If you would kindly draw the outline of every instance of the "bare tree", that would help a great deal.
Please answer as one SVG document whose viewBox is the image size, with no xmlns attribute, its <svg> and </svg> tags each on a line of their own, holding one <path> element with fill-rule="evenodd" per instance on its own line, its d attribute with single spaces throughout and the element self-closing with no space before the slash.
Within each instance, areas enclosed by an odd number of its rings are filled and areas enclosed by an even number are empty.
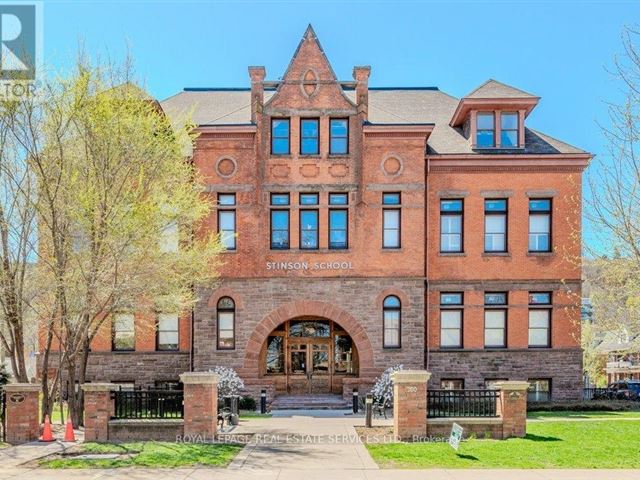
<svg viewBox="0 0 640 480">
<path fill-rule="evenodd" d="M 602 331 L 626 332 L 629 338 L 640 340 L 640 148 L 640 33 L 632 28 L 626 28 L 622 35 L 624 55 L 615 59 L 613 72 L 622 87 L 623 101 L 609 104 L 609 126 L 601 128 L 607 140 L 607 155 L 596 165 L 597 175 L 592 175 L 589 185 L 590 195 L 586 216 L 592 225 L 596 241 L 589 251 L 594 260 L 590 262 L 589 279 L 592 300 L 596 311 L 596 326 Z"/>
</svg>

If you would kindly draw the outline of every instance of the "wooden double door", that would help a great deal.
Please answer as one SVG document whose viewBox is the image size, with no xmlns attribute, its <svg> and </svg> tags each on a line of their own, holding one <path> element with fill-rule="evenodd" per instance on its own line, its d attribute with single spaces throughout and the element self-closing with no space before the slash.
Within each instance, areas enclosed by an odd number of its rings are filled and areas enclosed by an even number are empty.
<svg viewBox="0 0 640 480">
<path fill-rule="evenodd" d="M 289 338 L 288 345 L 289 379 L 288 377 L 289 394 L 314 394 L 331 393 L 333 348 L 332 338 Z"/>
</svg>

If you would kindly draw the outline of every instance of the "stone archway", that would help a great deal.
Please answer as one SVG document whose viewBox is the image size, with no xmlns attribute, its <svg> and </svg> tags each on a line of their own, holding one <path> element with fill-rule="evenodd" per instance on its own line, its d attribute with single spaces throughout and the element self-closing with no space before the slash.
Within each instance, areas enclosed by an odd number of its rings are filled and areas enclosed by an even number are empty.
<svg viewBox="0 0 640 480">
<path fill-rule="evenodd" d="M 370 371 L 373 367 L 373 350 L 367 334 L 362 325 L 351 315 L 338 307 L 329 303 L 320 301 L 301 300 L 285 304 L 270 313 L 260 321 L 249 338 L 245 349 L 244 370 L 248 372 L 258 372 L 260 352 L 262 347 L 270 333 L 281 324 L 291 319 L 311 316 L 322 317 L 333 321 L 340 325 L 351 337 L 358 351 L 360 366 L 360 371 Z"/>
</svg>

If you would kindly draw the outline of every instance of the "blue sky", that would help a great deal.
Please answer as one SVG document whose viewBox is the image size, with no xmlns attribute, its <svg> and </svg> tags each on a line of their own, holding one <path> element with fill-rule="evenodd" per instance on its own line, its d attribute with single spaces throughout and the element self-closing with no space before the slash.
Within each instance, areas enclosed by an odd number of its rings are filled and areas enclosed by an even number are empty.
<svg viewBox="0 0 640 480">
<path fill-rule="evenodd" d="M 615 53 L 622 53 L 620 36 L 623 26 L 640 19 L 640 1 L 514 1 L 323 1 L 149 1 L 44 0 L 45 62 L 59 68 L 69 66 L 81 41 L 86 51 L 121 58 L 128 47 L 134 57 L 137 73 L 154 96 L 163 99 L 186 87 L 248 87 L 247 65 L 265 65 L 269 80 L 281 77 L 308 23 L 312 24 L 339 79 L 350 79 L 353 65 L 372 65 L 371 86 L 434 86 L 460 97 L 491 77 L 543 97 L 539 105 L 528 119 L 528 125 L 606 158 L 604 143 L 598 124 L 607 124 L 606 102 L 620 99 L 620 87 L 605 68 L 611 67 Z M 587 226 L 585 234 L 588 241 L 591 235 Z"/>
</svg>

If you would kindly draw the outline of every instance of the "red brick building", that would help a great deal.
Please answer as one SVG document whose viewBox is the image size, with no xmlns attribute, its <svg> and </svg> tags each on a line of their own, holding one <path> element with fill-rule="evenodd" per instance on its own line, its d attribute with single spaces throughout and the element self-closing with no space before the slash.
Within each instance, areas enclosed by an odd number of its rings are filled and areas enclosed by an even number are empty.
<svg viewBox="0 0 640 480">
<path fill-rule="evenodd" d="M 219 285 L 199 291 L 201 300 L 190 316 L 164 315 L 158 322 L 160 333 L 141 334 L 155 319 L 121 317 L 92 348 L 89 378 L 142 385 L 178 380 L 178 373 L 224 365 L 236 368 L 253 394 L 266 387 L 272 396 L 287 393 L 334 393 L 349 396 L 354 388 L 364 391 L 384 369 L 395 364 L 432 371 L 431 388 L 478 388 L 500 379 L 530 380 L 541 397 L 574 398 L 580 395 L 582 372 L 580 341 L 580 267 L 566 259 L 579 253 L 581 175 L 590 158 L 590 154 L 527 127 L 527 117 L 540 98 L 491 79 L 460 100 L 434 88 L 370 88 L 370 67 L 354 67 L 352 81 L 338 81 L 314 33 L 309 26 L 281 80 L 267 81 L 264 67 L 249 67 L 250 89 L 186 89 L 161 103 L 167 115 L 190 113 L 200 132 L 192 157 L 216 206 L 207 227 L 220 232 L 227 247 Z"/>
</svg>

